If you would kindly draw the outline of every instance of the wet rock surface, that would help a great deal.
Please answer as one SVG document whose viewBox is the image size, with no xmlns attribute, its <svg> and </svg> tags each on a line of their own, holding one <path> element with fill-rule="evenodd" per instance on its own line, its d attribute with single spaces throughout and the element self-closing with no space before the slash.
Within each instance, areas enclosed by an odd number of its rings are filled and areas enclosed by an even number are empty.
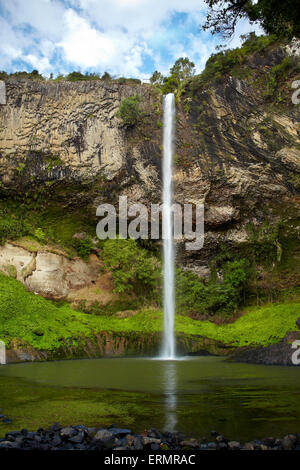
<svg viewBox="0 0 300 470">
<path fill-rule="evenodd" d="M 289 366 L 298 365 L 293 363 L 293 353 L 295 352 L 295 348 L 293 348 L 293 342 L 300 339 L 300 335 L 298 331 L 292 331 L 287 334 L 279 343 L 274 344 L 264 347 L 252 348 L 239 348 L 232 354 L 230 359 L 234 360 L 236 362 L 240 362 L 261 364 L 270 365 L 291 365 Z"/>
<path fill-rule="evenodd" d="M 169 450 L 184 451 L 205 451 L 215 450 L 219 451 L 262 450 L 300 450 L 300 434 L 289 434 L 282 438 L 268 437 L 264 439 L 247 442 L 243 444 L 237 441 L 228 439 L 216 431 L 212 431 L 210 439 L 198 439 L 186 437 L 181 432 L 161 432 L 154 428 L 140 434 L 134 433 L 130 430 L 119 428 L 114 425 L 108 428 L 86 427 L 82 425 L 64 427 L 56 423 L 48 429 L 39 428 L 36 432 L 31 432 L 25 429 L 6 433 L 5 437 L 0 438 L 0 450 L 81 450 L 115 451 L 124 450 L 165 451 Z"/>
</svg>

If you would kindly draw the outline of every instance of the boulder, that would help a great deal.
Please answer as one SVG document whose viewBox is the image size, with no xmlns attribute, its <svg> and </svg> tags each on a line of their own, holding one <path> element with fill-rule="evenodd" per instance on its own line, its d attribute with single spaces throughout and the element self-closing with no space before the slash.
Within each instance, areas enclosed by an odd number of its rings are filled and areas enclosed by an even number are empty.
<svg viewBox="0 0 300 470">
<path fill-rule="evenodd" d="M 144 447 L 143 442 L 141 438 L 142 437 L 136 436 L 135 435 L 133 442 L 133 446 L 134 450 L 143 450 Z"/>
<path fill-rule="evenodd" d="M 72 427 L 65 427 L 61 429 L 59 434 L 60 434 L 61 437 L 66 438 L 68 439 L 72 437 L 76 434 L 76 430 Z"/>
<path fill-rule="evenodd" d="M 110 448 L 113 446 L 115 439 L 112 433 L 106 429 L 100 429 L 95 435 L 93 440 L 97 447 L 104 448 Z"/>
<path fill-rule="evenodd" d="M 183 447 L 187 447 L 194 448 L 199 447 L 199 441 L 198 443 L 197 439 L 192 438 L 188 440 L 181 441 L 180 444 Z"/>
<path fill-rule="evenodd" d="M 84 439 L 84 435 L 83 431 L 80 431 L 79 433 L 69 439 L 70 442 L 81 444 Z"/>
<path fill-rule="evenodd" d="M 231 450 L 240 450 L 241 448 L 241 444 L 239 442 L 235 441 L 229 441 L 227 445 L 228 445 L 228 449 Z"/>
<path fill-rule="evenodd" d="M 289 434 L 291 435 L 286 435 L 282 440 L 282 448 L 285 450 L 292 450 L 294 447 L 297 441 L 297 437 L 294 435 Z"/>
<path fill-rule="evenodd" d="M 244 450 L 255 450 L 255 446 L 254 442 L 246 442 L 244 445 Z"/>
</svg>

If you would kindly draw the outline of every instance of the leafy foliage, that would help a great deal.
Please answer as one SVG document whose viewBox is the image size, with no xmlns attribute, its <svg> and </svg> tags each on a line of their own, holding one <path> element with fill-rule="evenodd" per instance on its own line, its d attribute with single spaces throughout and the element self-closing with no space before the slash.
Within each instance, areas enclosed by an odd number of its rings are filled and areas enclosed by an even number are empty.
<svg viewBox="0 0 300 470">
<path fill-rule="evenodd" d="M 164 81 L 164 77 L 159 71 L 155 71 L 150 78 L 150 83 L 154 85 L 163 85 Z"/>
<path fill-rule="evenodd" d="M 281 226 L 280 222 L 276 224 L 271 225 L 267 219 L 259 228 L 255 227 L 251 224 L 248 224 L 246 227 L 250 239 L 251 245 L 251 249 L 249 255 L 255 263 L 262 263 L 266 266 L 270 267 L 278 259 L 279 251 L 280 230 Z"/>
<path fill-rule="evenodd" d="M 252 53 L 256 52 L 261 53 L 272 44 L 276 42 L 277 40 L 276 36 L 263 36 L 257 37 L 254 33 L 250 33 L 246 38 L 241 48 L 231 49 L 219 52 L 210 56 L 206 63 L 204 71 L 199 75 L 192 78 L 189 85 L 192 91 L 198 90 L 203 85 L 211 81 L 221 79 L 225 74 L 229 73 L 234 74 L 235 72 L 239 72 L 247 57 Z"/>
<path fill-rule="evenodd" d="M 140 105 L 141 99 L 139 95 L 134 95 L 136 96 L 131 96 L 123 100 L 118 111 L 117 116 L 121 118 L 125 126 L 133 126 L 137 124 L 141 119 L 143 115 L 142 110 L 141 112 Z"/>
<path fill-rule="evenodd" d="M 76 250 L 78 254 L 84 261 L 88 261 L 90 255 L 93 249 L 93 245 L 92 241 L 90 237 L 88 237 L 82 240 L 76 238 L 72 240 L 72 245 Z"/>
<path fill-rule="evenodd" d="M 195 74 L 195 64 L 186 57 L 185 58 L 181 57 L 182 58 L 177 59 L 174 64 L 171 68 L 170 70 L 170 74 L 174 76 L 179 80 L 186 80 Z"/>
<path fill-rule="evenodd" d="M 93 339 L 95 334 L 103 331 L 126 334 L 135 333 L 150 333 L 162 330 L 162 312 L 155 310 L 140 311 L 137 315 L 123 319 L 112 316 L 86 314 L 73 310 L 66 304 L 59 305 L 27 291 L 25 287 L 17 280 L 0 273 L 0 336 L 7 344 L 16 339 L 23 340 L 38 350 L 47 350 L 54 351 L 71 340 L 83 338 Z M 203 336 L 235 346 L 270 344 L 282 339 L 288 331 L 292 330 L 299 315 L 299 303 L 282 304 L 249 309 L 247 313 L 232 324 L 218 326 L 209 321 L 193 320 L 185 316 L 178 315 L 175 320 L 176 331 L 181 333 Z"/>
<path fill-rule="evenodd" d="M 120 311 L 133 310 L 137 311 L 141 306 L 141 299 L 130 298 L 128 299 L 119 299 L 113 302 L 107 304 L 103 304 L 96 301 L 91 304 L 86 305 L 86 301 L 81 301 L 76 308 L 76 309 L 88 314 L 97 315 L 111 316 L 115 314 Z"/>
<path fill-rule="evenodd" d="M 170 76 L 164 77 L 160 72 L 155 71 L 150 79 L 151 83 L 160 88 L 163 94 L 172 92 L 179 96 L 186 91 L 193 93 L 197 91 L 204 85 L 212 81 L 220 79 L 226 74 L 231 74 L 240 79 L 254 72 L 245 66 L 247 58 L 253 53 L 262 53 L 268 48 L 278 41 L 277 35 L 261 36 L 257 37 L 254 32 L 241 36 L 244 41 L 242 47 L 234 49 L 223 50 L 211 55 L 206 64 L 204 71 L 200 75 L 195 75 L 195 68 L 194 63 L 187 58 L 180 57 L 170 69 Z M 273 75 L 278 75 L 284 67 L 289 68 L 288 58 L 278 71 L 275 69 Z M 290 58 L 290 66 L 292 61 Z"/>
<path fill-rule="evenodd" d="M 212 29 L 212 34 L 219 33 L 228 38 L 232 36 L 237 26 L 239 20 L 243 18 L 247 18 L 252 22 L 259 22 L 263 28 L 267 33 L 290 38 L 294 36 L 300 37 L 300 10 L 296 8 L 294 0 L 258 0 L 255 4 L 253 0 L 205 0 L 209 7 L 207 18 L 203 28 L 206 29 Z"/>
<path fill-rule="evenodd" d="M 195 72 L 195 64 L 186 57 L 185 58 L 181 57 L 175 61 L 174 65 L 170 69 L 170 76 L 163 79 L 162 92 L 165 94 L 172 92 L 174 92 L 179 96 L 183 90 L 187 80 L 193 76 Z"/>
<path fill-rule="evenodd" d="M 7 239 L 13 240 L 20 237 L 24 236 L 30 233 L 32 229 L 31 225 L 26 221 L 24 221 L 22 217 L 12 217 L 4 211 L 0 211 L 0 245 L 4 243 Z"/>
<path fill-rule="evenodd" d="M 175 95 L 180 95 L 183 90 L 186 83 L 195 73 L 195 64 L 186 57 L 181 57 L 176 60 L 174 64 L 170 69 L 170 76 L 164 77 L 159 71 L 155 71 L 152 75 L 150 79 L 150 83 L 160 88 L 163 94 L 167 94 L 173 92 L 177 93 Z"/>
<path fill-rule="evenodd" d="M 92 341 L 97 333 L 105 331 L 109 333 L 115 332 L 124 334 L 134 332 L 150 333 L 156 331 L 161 331 L 162 323 L 161 318 L 144 311 L 132 317 L 124 319 L 112 316 L 110 312 L 106 315 L 96 315 L 84 313 L 71 309 L 68 304 L 49 301 L 40 296 L 27 291 L 22 283 L 0 272 L 0 337 L 9 345 L 11 340 L 16 339 L 23 340 L 38 350 L 48 350 L 53 351 L 70 342 L 80 345 L 80 338 L 90 338 Z"/>
<path fill-rule="evenodd" d="M 115 79 L 115 81 L 120 84 L 131 85 L 141 84 L 141 80 L 139 79 L 133 78 L 128 78 L 122 77 Z"/>
<path fill-rule="evenodd" d="M 6 73 L 8 72 L 2 71 L 0 73 L 0 78 L 1 80 L 5 80 L 9 78 L 24 78 L 32 80 L 44 80 L 44 77 L 36 70 L 32 70 L 32 72 L 20 71 L 14 72 L 10 74 Z"/>
<path fill-rule="evenodd" d="M 112 79 L 111 75 L 107 72 L 104 72 L 101 78 L 101 80 L 106 81 L 111 81 Z"/>
<path fill-rule="evenodd" d="M 264 77 L 265 81 L 265 88 L 264 95 L 268 97 L 273 97 L 278 88 L 282 81 L 286 80 L 288 73 L 298 72 L 300 70 L 299 63 L 290 57 L 285 57 L 282 62 L 273 67 Z"/>
<path fill-rule="evenodd" d="M 46 235 L 42 229 L 40 228 L 38 228 L 34 231 L 34 235 L 37 240 L 42 243 L 44 243 L 46 240 Z"/>
<path fill-rule="evenodd" d="M 201 280 L 194 273 L 178 270 L 176 278 L 177 306 L 177 311 L 182 314 L 213 315 L 220 314 L 225 315 L 235 313 L 242 300 L 242 294 L 247 282 L 247 277 L 248 263 L 243 259 L 240 260 L 228 261 L 222 265 L 222 280 L 213 279 L 206 284 Z"/>
<path fill-rule="evenodd" d="M 77 247 L 80 251 L 79 255 L 85 259 L 87 258 L 91 249 L 91 241 L 87 241 L 82 247 L 79 241 L 73 238 L 74 234 L 80 232 L 86 232 L 88 239 L 91 239 L 95 231 L 95 226 L 94 221 L 89 218 L 89 215 L 80 209 L 76 210 L 66 211 L 63 206 L 56 201 L 46 200 L 50 193 L 47 187 L 43 188 L 35 188 L 34 192 L 25 192 L 20 195 L 15 194 L 13 198 L 3 198 L 0 202 L 0 243 L 4 243 L 5 239 L 17 239 L 26 236 L 32 236 L 43 244 L 45 240 L 58 245 L 66 251 L 70 256 L 76 256 Z M 65 187 L 61 189 L 68 195 L 68 188 Z"/>
<path fill-rule="evenodd" d="M 127 292 L 133 292 L 139 295 L 142 294 L 147 297 L 153 295 L 155 288 L 157 288 L 159 276 L 159 267 L 157 259 L 149 254 L 145 249 L 140 248 L 135 240 L 131 239 L 119 239 L 110 239 L 106 240 L 103 246 L 103 259 L 108 269 L 112 271 L 113 278 L 116 292 L 120 293 Z"/>
<path fill-rule="evenodd" d="M 100 79 L 99 75 L 98 75 L 94 73 L 90 73 L 82 74 L 81 72 L 77 71 L 73 71 L 66 76 L 66 80 L 71 81 L 91 80 L 98 80 Z"/>
<path fill-rule="evenodd" d="M 79 71 L 73 71 L 66 75 L 58 74 L 54 79 L 52 71 L 50 74 L 49 79 L 51 81 L 60 81 L 64 80 L 73 82 L 82 81 L 87 81 L 100 80 L 105 82 L 112 81 L 116 83 L 130 85 L 136 85 L 142 83 L 140 79 L 132 78 L 118 77 L 112 77 L 108 72 L 104 72 L 101 77 L 99 73 L 90 72 L 82 73 Z M 31 72 L 23 71 L 19 71 L 11 73 L 10 74 L 5 71 L 0 71 L 0 80 L 6 80 L 12 78 L 24 78 L 34 80 L 46 80 L 36 69 Z"/>
</svg>

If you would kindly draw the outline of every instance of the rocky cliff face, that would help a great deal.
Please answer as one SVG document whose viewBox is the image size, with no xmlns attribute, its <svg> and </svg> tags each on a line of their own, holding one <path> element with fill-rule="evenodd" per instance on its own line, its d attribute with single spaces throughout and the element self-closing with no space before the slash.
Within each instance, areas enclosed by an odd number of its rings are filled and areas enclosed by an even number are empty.
<svg viewBox="0 0 300 470">
<path fill-rule="evenodd" d="M 10 242 L 0 247 L 0 268 L 4 273 L 13 277 L 25 284 L 28 289 L 47 298 L 52 298 L 58 300 L 65 298 L 74 291 L 81 289 L 87 285 L 96 284 L 99 278 L 99 272 L 100 262 L 96 255 L 91 255 L 88 264 L 79 258 L 72 259 L 68 259 L 64 253 L 55 252 L 51 251 L 51 248 L 43 247 L 27 249 L 23 247 L 18 243 Z"/>
<path fill-rule="evenodd" d="M 202 276 L 209 275 L 209 262 L 222 244 L 235 248 L 249 243 L 249 224 L 258 229 L 267 220 L 272 224 L 282 220 L 290 233 L 286 236 L 298 237 L 297 213 L 300 165 L 299 108 L 291 102 L 291 81 L 297 77 L 288 76 L 278 90 L 277 99 L 271 99 L 266 92 L 268 88 L 264 77 L 271 77 L 273 68 L 295 51 L 278 46 L 263 54 L 255 53 L 248 58 L 240 77 L 227 75 L 195 90 L 188 86 L 177 103 L 176 165 L 174 176 L 176 201 L 182 203 L 205 203 L 205 247 L 199 252 L 187 252 L 178 243 L 178 262 Z M 116 203 L 119 195 L 128 195 L 132 202 L 159 202 L 161 193 L 161 95 L 149 85 L 123 85 L 98 81 L 82 82 L 38 82 L 26 80 L 7 80 L 6 85 L 6 104 L 0 106 L 0 173 L 2 194 L 11 197 L 16 193 L 33 192 L 39 187 L 47 188 L 45 197 L 56 197 L 59 204 L 68 208 L 78 206 L 94 218 L 96 227 L 95 209 L 102 202 Z M 136 128 L 126 129 L 116 115 L 123 98 L 137 94 L 141 95 L 144 118 Z"/>
<path fill-rule="evenodd" d="M 295 106 L 291 99 L 292 93 L 291 84 L 297 75 L 286 73 L 281 83 L 276 84 L 273 98 L 269 95 L 268 82 L 273 80 L 273 70 L 289 57 L 286 48 L 276 47 L 263 54 L 251 54 L 240 71 L 239 77 L 228 75 L 218 80 L 212 85 L 204 86 L 182 96 L 183 106 L 179 111 L 177 142 L 178 154 L 178 168 L 175 175 L 177 186 L 176 197 L 180 202 L 189 201 L 196 203 L 205 202 L 205 248 L 200 254 L 182 252 L 182 260 L 200 273 L 206 270 L 207 263 L 222 243 L 232 247 L 238 247 L 250 242 L 249 224 L 257 231 L 267 219 L 271 226 L 282 221 L 297 238 L 297 229 L 293 231 L 295 225 L 299 227 L 299 179 L 300 163 L 299 106 Z M 294 54 L 292 60 L 299 61 Z M 188 107 L 188 113 L 184 112 Z"/>
<path fill-rule="evenodd" d="M 140 161 L 135 166 L 137 171 L 143 173 L 144 168 L 141 156 L 141 149 L 139 145 L 132 149 L 132 155 L 127 154 L 126 136 L 116 115 L 121 101 L 132 94 L 141 94 L 147 104 L 151 103 L 151 89 L 146 86 L 129 87 L 97 81 L 69 83 L 71 82 L 44 83 L 27 80 L 9 80 L 6 84 L 6 105 L 1 105 L 0 130 L 1 176 L 3 185 L 9 188 L 20 179 L 22 189 L 49 181 L 81 181 L 101 175 L 109 181 L 117 177 L 126 166 L 131 157 Z"/>
</svg>

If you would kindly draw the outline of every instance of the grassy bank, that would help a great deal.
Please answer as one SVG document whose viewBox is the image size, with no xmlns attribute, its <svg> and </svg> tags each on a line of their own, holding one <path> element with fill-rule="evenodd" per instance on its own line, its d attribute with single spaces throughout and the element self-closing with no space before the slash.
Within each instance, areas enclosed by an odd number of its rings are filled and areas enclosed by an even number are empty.
<svg viewBox="0 0 300 470">
<path fill-rule="evenodd" d="M 25 341 L 37 350 L 54 350 L 60 347 L 63 341 L 72 339 L 76 345 L 76 338 L 90 337 L 102 331 L 110 333 L 154 333 L 162 330 L 162 312 L 158 310 L 141 310 L 136 315 L 126 318 L 121 318 L 103 315 L 97 316 L 72 310 L 69 305 L 55 303 L 27 291 L 21 283 L 10 277 L 0 274 L 0 338 L 4 340 L 8 346 L 14 337 Z M 300 303 L 285 303 L 247 308 L 246 313 L 233 323 L 224 325 L 217 325 L 209 321 L 192 320 L 187 316 L 176 315 L 176 332 L 187 335 L 199 335 L 234 346 L 257 345 L 267 345 L 278 341 L 283 338 L 288 331 L 295 329 L 295 323 L 300 314 Z"/>
<path fill-rule="evenodd" d="M 208 321 L 196 321 L 178 315 L 176 328 L 178 332 L 183 331 L 190 334 L 196 335 L 202 335 L 215 340 L 222 341 L 223 343 L 238 347 L 253 345 L 253 346 L 262 345 L 264 346 L 278 342 L 285 336 L 287 332 L 297 328 L 295 323 L 300 314 L 300 303 L 288 303 L 284 304 L 272 304 L 261 307 L 252 307 L 245 310 L 245 314 L 233 323 L 222 325 L 217 325 Z"/>
</svg>

